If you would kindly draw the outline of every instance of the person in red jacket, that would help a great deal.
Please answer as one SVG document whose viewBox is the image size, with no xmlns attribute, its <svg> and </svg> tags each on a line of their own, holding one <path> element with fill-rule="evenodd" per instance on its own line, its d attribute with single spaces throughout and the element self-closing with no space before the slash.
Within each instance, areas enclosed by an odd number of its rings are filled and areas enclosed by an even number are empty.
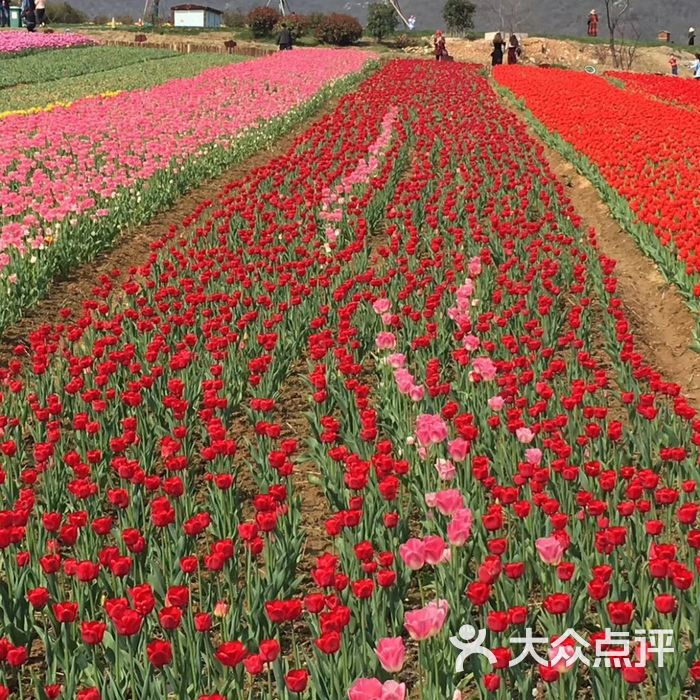
<svg viewBox="0 0 700 700">
<path fill-rule="evenodd" d="M 440 61 L 445 60 L 447 55 L 446 42 L 444 37 L 441 31 L 437 31 L 434 38 L 434 52 L 436 60 Z"/>
<path fill-rule="evenodd" d="M 598 33 L 598 28 L 599 18 L 595 9 L 592 9 L 589 15 L 588 22 L 588 36 L 593 37 L 597 37 Z"/>
</svg>

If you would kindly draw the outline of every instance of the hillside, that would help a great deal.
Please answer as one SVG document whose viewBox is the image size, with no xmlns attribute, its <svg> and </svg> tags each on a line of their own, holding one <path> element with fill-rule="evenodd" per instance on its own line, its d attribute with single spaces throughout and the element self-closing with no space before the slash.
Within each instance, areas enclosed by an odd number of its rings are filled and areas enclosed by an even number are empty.
<svg viewBox="0 0 700 700">
<path fill-rule="evenodd" d="M 496 27 L 498 14 L 495 9 L 501 7 L 506 17 L 516 15 L 516 30 L 532 34 L 563 35 L 572 36 L 584 34 L 588 12 L 596 4 L 595 0 L 478 0 L 477 29 L 488 30 Z M 661 3 L 656 0 L 634 0 L 633 18 L 644 38 L 653 38 L 662 29 L 670 30 L 675 43 L 684 43 L 688 27 L 700 23 L 700 10 L 695 0 L 671 0 Z M 367 1 L 321 0 L 289 0 L 293 10 L 303 13 L 318 11 L 337 11 L 346 12 L 362 18 L 366 11 Z M 135 18 L 143 12 L 144 0 L 122 0 L 116 9 L 114 0 L 73 0 L 73 4 L 93 16 L 131 13 Z M 441 2 L 422 0 L 401 0 L 405 15 L 416 15 L 418 29 L 433 29 L 442 26 Z M 253 6 L 264 4 L 265 0 L 207 0 L 207 4 L 220 9 L 238 9 L 245 10 Z M 166 9 L 180 0 L 163 0 L 162 4 Z M 603 9 L 601 2 L 597 8 L 599 12 Z"/>
</svg>

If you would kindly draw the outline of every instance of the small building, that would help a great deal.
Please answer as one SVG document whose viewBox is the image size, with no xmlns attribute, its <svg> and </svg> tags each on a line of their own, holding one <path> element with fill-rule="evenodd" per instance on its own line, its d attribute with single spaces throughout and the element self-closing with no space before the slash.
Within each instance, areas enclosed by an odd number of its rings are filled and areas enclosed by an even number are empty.
<svg viewBox="0 0 700 700">
<path fill-rule="evenodd" d="M 221 28 L 223 12 L 217 9 L 206 6 L 194 4 L 182 4 L 171 7 L 173 27 L 188 28 Z"/>
<path fill-rule="evenodd" d="M 658 40 L 665 43 L 670 43 L 671 41 L 671 33 L 665 30 L 658 33 Z"/>
</svg>

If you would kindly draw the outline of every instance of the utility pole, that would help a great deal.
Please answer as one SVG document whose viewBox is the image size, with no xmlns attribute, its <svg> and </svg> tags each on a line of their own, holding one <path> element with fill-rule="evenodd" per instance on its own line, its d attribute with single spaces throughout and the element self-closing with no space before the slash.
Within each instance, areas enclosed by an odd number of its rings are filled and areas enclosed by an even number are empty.
<svg viewBox="0 0 700 700">
<path fill-rule="evenodd" d="M 285 16 L 293 14 L 290 7 L 288 0 L 278 0 L 278 9 L 281 15 Z M 271 4 L 272 0 L 267 0 L 266 6 L 269 7 Z"/>
<path fill-rule="evenodd" d="M 405 16 L 402 11 L 398 0 L 386 0 L 387 4 L 389 4 L 394 10 L 402 22 L 407 28 L 411 29 L 411 25 Z"/>
<path fill-rule="evenodd" d="M 160 0 L 146 0 L 143 14 L 142 18 L 142 22 L 146 22 L 147 19 L 150 19 L 151 24 L 155 27 L 159 19 L 159 14 Z"/>
</svg>

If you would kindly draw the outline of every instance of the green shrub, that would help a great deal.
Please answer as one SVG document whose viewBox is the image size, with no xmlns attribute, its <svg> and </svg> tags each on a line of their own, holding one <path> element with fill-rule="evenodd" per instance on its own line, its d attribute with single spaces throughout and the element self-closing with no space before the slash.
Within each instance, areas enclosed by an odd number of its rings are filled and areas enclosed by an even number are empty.
<svg viewBox="0 0 700 700">
<path fill-rule="evenodd" d="M 223 23 L 226 27 L 234 29 L 240 29 L 245 28 L 247 23 L 245 14 L 241 10 L 235 9 L 237 10 L 230 10 L 224 11 L 223 18 L 222 16 Z"/>
<path fill-rule="evenodd" d="M 347 46 L 359 40 L 362 36 L 363 30 L 361 25 L 358 20 L 351 16 L 337 13 L 333 13 L 323 16 L 314 32 L 315 37 L 323 43 L 339 46 Z"/>
<path fill-rule="evenodd" d="M 249 28 L 255 38 L 261 38 L 268 37 L 272 34 L 275 27 L 281 20 L 281 15 L 276 9 L 268 7 L 259 7 L 253 9 L 248 13 L 247 22 Z"/>
<path fill-rule="evenodd" d="M 296 40 L 308 34 L 310 28 L 308 20 L 305 16 L 301 15 L 293 14 L 282 18 L 276 28 L 277 32 L 281 31 L 281 25 L 283 21 L 286 24 L 291 33 L 294 40 Z"/>
<path fill-rule="evenodd" d="M 376 40 L 381 42 L 384 37 L 395 32 L 398 24 L 398 17 L 393 7 L 382 2 L 369 4 L 367 26 L 368 31 Z"/>
</svg>

